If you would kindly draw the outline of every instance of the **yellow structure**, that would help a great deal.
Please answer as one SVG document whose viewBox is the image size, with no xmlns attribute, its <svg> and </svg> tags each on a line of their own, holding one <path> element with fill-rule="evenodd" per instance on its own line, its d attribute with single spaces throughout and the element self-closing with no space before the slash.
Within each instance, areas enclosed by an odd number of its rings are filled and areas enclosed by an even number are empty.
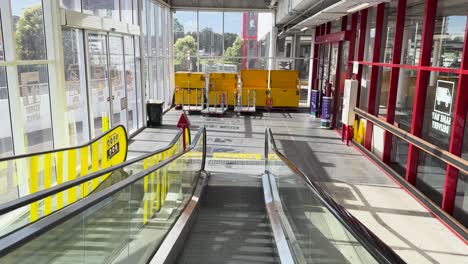
<svg viewBox="0 0 468 264">
<path fill-rule="evenodd" d="M 214 102 L 219 101 L 219 97 L 224 93 L 227 98 L 226 102 L 228 106 L 234 106 L 235 102 L 235 98 L 237 91 L 238 79 L 238 75 L 235 73 L 210 73 L 209 82 L 209 86 L 208 97 L 210 100 L 210 102 Z"/>
<path fill-rule="evenodd" d="M 257 92 L 256 93 L 256 106 L 261 107 L 265 107 L 268 95 L 268 70 L 241 70 L 242 90 L 241 88 L 242 96 L 242 104 L 247 105 L 249 91 L 250 89 L 250 100 L 252 103 L 253 97 L 253 91 Z"/>
<path fill-rule="evenodd" d="M 175 96 L 174 100 L 176 105 L 203 105 L 203 92 L 205 88 L 205 74 L 201 72 L 175 72 Z"/>
<path fill-rule="evenodd" d="M 299 75 L 297 71 L 283 70 L 270 70 L 270 92 L 271 94 L 273 107 L 298 107 L 299 103 L 299 92 L 300 94 L 299 85 Z"/>
</svg>

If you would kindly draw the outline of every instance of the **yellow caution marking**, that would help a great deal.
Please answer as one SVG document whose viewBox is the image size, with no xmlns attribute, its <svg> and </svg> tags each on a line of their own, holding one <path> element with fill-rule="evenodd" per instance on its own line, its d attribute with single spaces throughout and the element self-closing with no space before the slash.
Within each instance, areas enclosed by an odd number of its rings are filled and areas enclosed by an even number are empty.
<svg viewBox="0 0 468 264">
<path fill-rule="evenodd" d="M 150 218 L 153 216 L 155 199 L 155 176 L 153 171 L 150 175 L 150 213 Z M 154 165 L 154 158 L 152 155 L 149 159 L 150 166 L 153 167 Z"/>
<path fill-rule="evenodd" d="M 32 156 L 30 159 L 30 167 L 29 180 L 29 184 L 30 194 L 32 194 L 38 191 L 38 161 L 39 157 L 37 156 Z M 33 222 L 37 220 L 39 216 L 39 205 L 37 201 L 30 204 L 30 222 Z"/>
<path fill-rule="evenodd" d="M 53 154 L 49 153 L 44 155 L 44 188 L 45 190 L 51 187 L 52 183 L 52 155 Z M 52 196 L 49 196 L 45 198 L 44 203 L 44 216 L 45 216 L 49 215 L 52 211 Z"/>
<path fill-rule="evenodd" d="M 232 153 L 220 152 L 216 152 L 214 153 L 213 154 L 213 159 L 237 159 L 256 160 L 260 160 L 262 159 L 262 155 L 258 153 Z"/>
<path fill-rule="evenodd" d="M 148 176 L 145 176 L 144 179 L 144 184 L 143 182 L 144 188 L 144 198 L 143 215 L 143 224 L 146 224 L 148 219 L 148 202 L 147 198 L 148 186 Z"/>
<path fill-rule="evenodd" d="M 87 175 L 89 170 L 88 159 L 88 148 L 87 146 L 80 149 L 80 176 L 82 177 Z M 86 182 L 80 185 L 80 189 L 81 198 L 86 197 L 88 194 L 88 190 L 89 182 Z"/>
<path fill-rule="evenodd" d="M 162 168 L 162 179 L 161 186 L 162 184 L 161 197 L 161 206 L 163 206 L 165 202 L 166 196 L 166 187 L 167 169 L 167 165 Z M 164 151 L 162 154 L 162 159 L 163 161 L 167 159 L 167 151 Z"/>
<path fill-rule="evenodd" d="M 106 112 L 103 112 L 102 115 L 102 131 L 103 133 L 109 130 L 109 120 L 108 116 Z"/>
<path fill-rule="evenodd" d="M 70 181 L 76 178 L 76 159 L 77 161 L 76 154 L 77 154 L 76 149 L 72 149 L 68 151 L 68 174 L 67 181 Z M 76 201 L 77 197 L 76 196 L 77 188 L 79 187 L 73 187 L 69 189 L 68 190 L 68 204 L 71 204 Z"/>
<path fill-rule="evenodd" d="M 97 172 L 99 168 L 99 142 L 93 142 L 91 146 L 91 172 Z M 99 182 L 98 178 L 94 178 L 91 183 L 92 187 L 91 186 L 92 190 L 94 190 L 98 187 L 99 183 Z"/>
<path fill-rule="evenodd" d="M 63 183 L 63 152 L 57 152 L 56 155 L 56 167 L 57 173 L 56 177 L 57 185 L 59 185 Z M 57 200 L 57 210 L 62 208 L 63 206 L 63 191 L 58 193 L 56 198 Z"/>
<path fill-rule="evenodd" d="M 158 169 L 156 172 L 156 210 L 159 211 L 160 211 L 161 207 L 161 169 Z M 161 154 L 157 154 L 156 157 L 156 163 L 160 163 L 161 161 Z"/>
</svg>

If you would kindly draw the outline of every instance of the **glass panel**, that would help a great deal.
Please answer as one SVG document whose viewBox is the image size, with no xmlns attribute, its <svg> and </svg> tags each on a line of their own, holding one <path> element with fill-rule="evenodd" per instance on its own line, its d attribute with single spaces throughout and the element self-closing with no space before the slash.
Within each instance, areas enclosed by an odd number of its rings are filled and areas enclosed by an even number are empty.
<svg viewBox="0 0 468 264">
<path fill-rule="evenodd" d="M 18 68 L 18 77 L 20 96 L 21 112 L 23 125 L 25 134 L 24 136 L 26 148 L 26 153 L 44 151 L 53 148 L 53 143 L 51 123 L 50 102 L 50 98 L 48 80 L 48 70 L 47 65 L 20 65 Z"/>
<path fill-rule="evenodd" d="M 173 25 L 174 33 L 174 61 L 175 71 L 198 71 L 197 61 L 196 57 L 198 53 L 197 34 L 197 12 L 177 11 L 174 15 Z"/>
<path fill-rule="evenodd" d="M 461 59 L 463 48 L 465 32 L 467 16 L 465 11 L 466 3 L 450 1 L 438 1 L 437 4 L 435 24 L 432 51 L 432 66 L 437 67 L 459 68 L 461 64 Z"/>
<path fill-rule="evenodd" d="M 409 144 L 405 141 L 395 136 L 392 136 L 392 137 L 391 160 L 390 165 L 394 170 L 398 172 L 400 176 L 405 177 L 406 173 L 406 168 L 408 157 L 408 150 Z"/>
<path fill-rule="evenodd" d="M 105 35 L 93 34 L 89 34 L 88 37 L 89 59 L 89 73 L 90 93 L 92 110 L 91 115 L 91 119 L 94 124 L 94 129 L 92 132 L 92 137 L 95 137 L 103 133 L 103 127 L 109 126 L 110 111 L 109 104 L 110 99 L 109 94 L 108 64 L 107 51 L 107 38 Z"/>
<path fill-rule="evenodd" d="M 378 263 L 341 223 L 337 219 L 299 177 L 271 150 L 268 156 L 267 170 L 274 176 L 278 190 L 283 210 L 293 232 L 298 240 L 296 245 L 300 248 L 302 254 L 309 260 L 319 259 L 325 263 Z"/>
<path fill-rule="evenodd" d="M 84 13 L 90 14 L 106 18 L 111 18 L 114 20 L 119 21 L 120 19 L 120 11 L 119 0 L 98 1 L 94 0 L 82 0 L 82 4 L 83 12 Z"/>
<path fill-rule="evenodd" d="M 200 153 L 203 149 L 203 137 L 201 137 L 193 151 L 155 171 L 150 172 L 153 165 L 172 156 L 172 150 L 151 157 L 149 161 L 150 170 L 146 171 L 147 175 L 98 203 L 93 205 L 81 213 L 53 227 L 47 232 L 33 239 L 0 258 L 0 263 L 23 263 L 33 259 L 35 264 L 58 263 L 106 263 L 110 262 L 121 263 L 147 263 L 170 229 L 191 197 L 198 181 L 202 161 Z M 140 170 L 134 171 L 134 167 L 113 171 L 108 178 L 113 180 L 111 184 L 129 176 L 131 171 L 135 174 L 143 172 Z M 179 142 L 176 149 L 181 150 L 181 142 Z M 88 199 L 92 199 L 94 195 L 90 195 Z"/>
<path fill-rule="evenodd" d="M 133 22 L 133 0 L 119 0 L 121 1 L 120 3 L 121 11 L 120 9 L 121 15 L 121 21 L 130 24 L 134 23 Z"/>
<path fill-rule="evenodd" d="M 400 69 L 399 74 L 397 94 L 395 116 L 395 125 L 400 128 L 408 132 L 410 132 L 412 116 L 414 99 L 415 89 L 417 74 L 417 70 Z"/>
<path fill-rule="evenodd" d="M 438 205 L 441 206 L 442 202 L 442 196 L 444 185 L 447 164 L 439 159 L 428 154 L 422 151 L 419 151 L 418 171 L 417 172 L 416 187 L 429 198 Z"/>
<path fill-rule="evenodd" d="M 242 47 L 243 43 L 242 39 L 243 25 L 243 13 L 231 12 L 224 12 L 224 31 L 223 35 L 224 43 L 224 48 L 225 64 L 231 64 L 235 65 L 241 63 L 241 59 L 238 58 L 242 56 Z"/>
<path fill-rule="evenodd" d="M 137 75 L 136 74 L 134 48 L 133 37 L 126 36 L 124 37 L 125 51 L 125 81 L 127 96 L 127 128 L 130 134 L 138 128 L 137 117 L 136 84 Z"/>
<path fill-rule="evenodd" d="M 378 97 L 376 101 L 377 103 L 377 112 L 379 116 L 384 116 L 384 118 L 387 114 L 387 104 L 389 89 L 390 74 L 391 68 L 387 67 L 379 67 L 379 81 L 377 87 L 377 95 Z"/>
<path fill-rule="evenodd" d="M 377 7 L 375 6 L 368 9 L 366 37 L 364 55 L 364 61 L 372 61 L 373 59 L 373 54 L 375 38 L 376 30 L 376 23 Z"/>
<path fill-rule="evenodd" d="M 453 216 L 462 224 L 466 227 L 468 227 L 468 175 L 459 172 L 458 177 L 457 188 L 454 207 Z"/>
<path fill-rule="evenodd" d="M 406 12 L 405 21 L 402 44 L 401 57 L 401 63 L 404 64 L 414 65 L 418 65 L 419 61 L 421 42 L 421 36 L 423 24 L 424 8 L 424 0 L 408 0 L 406 7 L 407 7 Z"/>
<path fill-rule="evenodd" d="M 363 65 L 362 77 L 361 82 L 360 92 L 359 107 L 360 108 L 366 111 L 368 110 L 368 93 L 370 84 L 371 66 L 365 65 Z"/>
<path fill-rule="evenodd" d="M 112 126 L 116 126 L 120 124 L 127 126 L 127 101 L 125 89 L 125 74 L 124 67 L 123 44 L 123 38 L 121 37 L 109 36 L 109 43 L 110 65 L 109 64 L 112 92 L 111 90 L 112 102 Z"/>
<path fill-rule="evenodd" d="M 68 122 L 68 126 L 70 133 L 69 146 L 75 146 L 83 143 L 89 141 L 89 133 L 87 97 L 86 72 L 84 58 L 84 51 L 83 34 L 81 30 L 75 29 L 63 29 L 62 31 L 64 58 L 65 86 L 67 102 L 66 115 L 66 119 Z"/>
<path fill-rule="evenodd" d="M 277 43 L 277 47 L 276 56 L 279 58 L 288 58 L 292 56 L 292 38 L 291 36 L 287 36 L 289 37 L 278 38 Z"/>
<path fill-rule="evenodd" d="M 5 59 L 4 49 L 3 40 L 3 34 L 1 15 L 0 17 L 0 61 L 4 61 Z"/>
<path fill-rule="evenodd" d="M 46 53 L 45 38 L 43 17 L 42 0 L 33 0 L 29 1 L 11 1 L 12 15 L 18 19 L 13 19 L 16 39 L 16 52 L 19 60 L 42 60 L 46 59 Z"/>
<path fill-rule="evenodd" d="M 72 10 L 81 12 L 81 0 L 61 0 L 61 5 L 64 9 L 65 8 L 69 10 Z"/>
<path fill-rule="evenodd" d="M 199 12 L 199 37 L 200 35 L 199 44 L 199 56 L 218 56 L 222 55 L 223 51 L 222 34 L 222 25 L 223 27 L 222 18 L 222 12 Z"/>
<path fill-rule="evenodd" d="M 6 71 L 5 67 L 0 67 L 0 113 L 2 113 L 0 120 L 2 126 L 0 126 L 0 157 L 5 157 L 14 155 L 13 145 L 11 125 L 11 117 L 9 104 L 8 93 L 7 81 L 6 76 Z M 2 172 L 7 168 L 0 163 L 0 175 L 4 175 L 7 176 L 7 173 Z M 6 200 L 0 199 L 0 200 L 4 201 Z"/>
<path fill-rule="evenodd" d="M 397 11 L 397 1 L 390 1 L 392 2 L 386 4 L 386 7 L 384 20 L 384 24 L 386 27 L 384 26 L 384 39 L 383 39 L 385 46 L 383 46 L 384 52 L 383 62 L 386 63 L 390 63 L 392 62 L 394 38 L 395 38 L 395 31 Z"/>
</svg>

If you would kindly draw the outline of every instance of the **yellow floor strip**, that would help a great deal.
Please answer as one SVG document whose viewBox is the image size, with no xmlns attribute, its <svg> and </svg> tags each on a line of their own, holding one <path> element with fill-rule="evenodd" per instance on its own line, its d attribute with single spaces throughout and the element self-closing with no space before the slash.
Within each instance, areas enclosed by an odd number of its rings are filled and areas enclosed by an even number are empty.
<svg viewBox="0 0 468 264">
<path fill-rule="evenodd" d="M 49 153 L 44 155 L 44 189 L 47 189 L 51 187 L 52 183 L 52 155 L 53 154 Z M 44 203 L 44 216 L 45 216 L 49 215 L 52 211 L 52 196 L 49 196 L 45 198 Z"/>
<path fill-rule="evenodd" d="M 258 153 L 232 153 L 220 152 L 216 152 L 214 153 L 213 154 L 213 159 L 239 159 L 256 160 L 260 160 L 262 159 L 262 155 Z"/>
<path fill-rule="evenodd" d="M 58 185 L 63 183 L 63 152 L 57 152 L 56 155 L 56 165 L 57 171 L 56 180 Z M 63 206 L 63 191 L 57 194 L 57 210 L 62 208 Z"/>
<path fill-rule="evenodd" d="M 32 194 L 38 191 L 38 156 L 32 156 L 30 159 L 30 165 L 29 182 L 30 194 Z M 39 206 L 38 202 L 32 202 L 30 206 L 30 222 L 33 222 L 37 220 L 39 215 Z"/>
</svg>

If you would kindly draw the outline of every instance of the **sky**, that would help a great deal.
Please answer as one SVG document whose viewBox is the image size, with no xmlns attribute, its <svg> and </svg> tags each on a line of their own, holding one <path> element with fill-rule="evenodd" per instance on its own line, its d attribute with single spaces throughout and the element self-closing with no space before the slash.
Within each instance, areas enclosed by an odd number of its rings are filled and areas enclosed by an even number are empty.
<svg viewBox="0 0 468 264">
<path fill-rule="evenodd" d="M 22 9 L 39 4 L 43 1 L 39 0 L 13 0 L 15 1 L 11 1 L 12 14 L 18 16 L 20 16 L 22 13 Z"/>
</svg>

